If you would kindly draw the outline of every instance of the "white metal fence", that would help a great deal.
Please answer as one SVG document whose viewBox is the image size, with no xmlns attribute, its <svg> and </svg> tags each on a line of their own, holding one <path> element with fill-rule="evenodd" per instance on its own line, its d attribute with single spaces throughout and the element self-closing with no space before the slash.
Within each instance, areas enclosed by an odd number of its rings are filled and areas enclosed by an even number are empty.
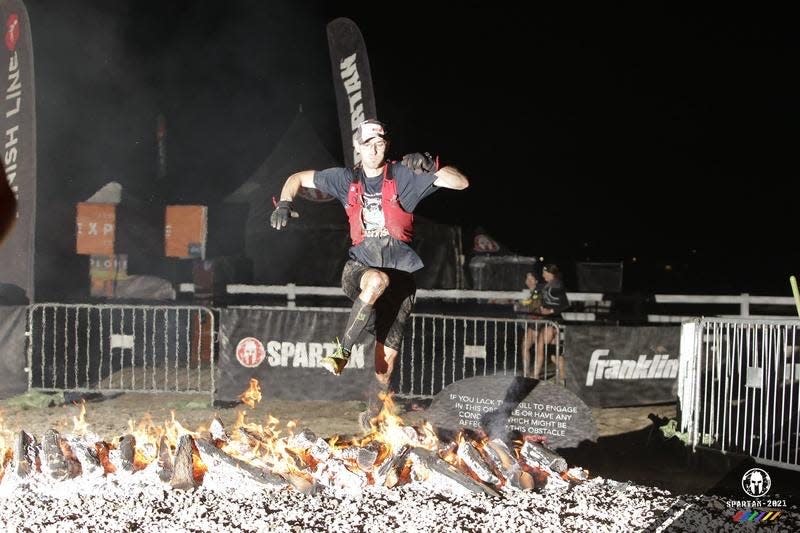
<svg viewBox="0 0 800 533">
<path fill-rule="evenodd" d="M 707 319 L 685 323 L 682 327 L 679 391 L 682 431 L 687 432 L 693 447 L 699 446 L 726 452 L 747 454 L 760 462 L 800 470 L 800 363 L 798 330 L 800 324 L 797 320 Z"/>
<path fill-rule="evenodd" d="M 413 314 L 410 326 L 408 326 L 399 357 L 399 368 L 395 369 L 399 381 L 397 393 L 401 395 L 428 397 L 432 396 L 451 383 L 468 377 L 494 375 L 523 375 L 524 364 L 523 342 L 528 328 L 538 335 L 544 335 L 545 328 L 555 328 L 554 343 L 544 345 L 543 375 L 549 378 L 562 379 L 557 366 L 550 360 L 551 356 L 561 356 L 563 347 L 563 326 L 553 321 L 424 314 Z M 532 373 L 536 348 L 535 342 L 529 351 L 530 371 Z"/>
<path fill-rule="evenodd" d="M 43 390 L 169 392 L 214 393 L 215 317 L 211 309 L 194 306 L 149 306 L 70 304 L 43 303 L 30 306 L 28 313 L 28 369 L 29 389 Z"/>
</svg>

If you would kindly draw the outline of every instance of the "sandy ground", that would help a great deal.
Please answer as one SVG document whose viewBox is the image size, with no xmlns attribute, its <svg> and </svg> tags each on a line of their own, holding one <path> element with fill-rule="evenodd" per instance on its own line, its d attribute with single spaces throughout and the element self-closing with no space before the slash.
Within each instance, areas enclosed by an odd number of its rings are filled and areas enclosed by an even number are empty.
<svg viewBox="0 0 800 533">
<path fill-rule="evenodd" d="M 241 410 L 249 422 L 264 423 L 269 415 L 281 420 L 281 425 L 294 420 L 299 428 L 308 428 L 323 437 L 359 434 L 357 416 L 365 407 L 364 402 L 288 401 L 266 399 L 252 408 L 242 404 L 232 408 L 212 407 L 208 395 L 157 393 L 125 393 L 116 395 L 108 395 L 87 401 L 85 419 L 91 430 L 110 441 L 128 431 L 129 420 L 139 422 L 148 414 L 157 425 L 171 419 L 173 411 L 176 420 L 188 429 L 197 430 L 206 427 L 216 415 L 227 426 L 232 426 Z M 80 415 L 79 405 L 72 403 L 61 403 L 61 396 L 36 394 L 21 396 L 0 401 L 0 413 L 5 431 L 14 432 L 22 429 L 34 435 L 41 435 L 50 427 L 64 433 L 72 431 L 74 418 Z M 612 436 L 642 429 L 653 425 L 648 416 L 651 412 L 667 419 L 675 416 L 675 404 L 622 408 L 593 409 L 599 436 Z M 398 414 L 409 424 L 415 424 L 424 418 L 424 411 L 414 411 L 414 402 L 397 401 Z M 60 405 L 45 406 L 52 401 Z"/>
</svg>

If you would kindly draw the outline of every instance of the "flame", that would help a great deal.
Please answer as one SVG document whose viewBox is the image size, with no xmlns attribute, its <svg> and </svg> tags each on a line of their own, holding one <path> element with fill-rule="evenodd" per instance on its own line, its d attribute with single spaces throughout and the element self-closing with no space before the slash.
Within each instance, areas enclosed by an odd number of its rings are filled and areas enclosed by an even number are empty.
<svg viewBox="0 0 800 533">
<path fill-rule="evenodd" d="M 249 382 L 249 388 L 241 394 L 238 398 L 240 401 L 246 404 L 251 408 L 255 408 L 255 405 L 261 401 L 262 397 L 260 386 L 258 380 L 252 377 Z"/>
<path fill-rule="evenodd" d="M 13 440 L 13 432 L 5 427 L 4 421 L 1 411 L 0 413 L 0 480 L 2 480 L 7 465 L 13 456 L 13 450 L 12 446 Z"/>
<path fill-rule="evenodd" d="M 230 441 L 221 446 L 222 450 L 232 456 L 255 465 L 266 466 L 274 473 L 279 475 L 300 477 L 309 482 L 313 482 L 313 478 L 308 473 L 303 471 L 302 467 L 308 465 L 307 461 L 289 448 L 286 438 L 281 438 L 280 420 L 272 415 L 267 415 L 264 425 L 246 422 L 246 411 L 239 411 L 231 433 Z M 290 421 L 287 425 L 290 431 L 296 426 L 296 422 Z"/>
<path fill-rule="evenodd" d="M 194 437 L 198 437 L 197 433 L 187 429 L 178 422 L 175 418 L 175 414 L 174 410 L 171 410 L 171 420 L 165 421 L 164 425 L 165 429 L 165 434 L 170 445 L 177 446 L 179 437 L 184 434 L 188 434 Z"/>
<path fill-rule="evenodd" d="M 73 433 L 77 435 L 82 436 L 86 434 L 89 430 L 89 426 L 85 419 L 86 411 L 85 400 L 81 400 L 80 411 L 79 417 L 73 417 Z"/>
<path fill-rule="evenodd" d="M 384 404 L 378 416 L 369 421 L 373 430 L 360 442 L 362 446 L 370 442 L 375 441 L 383 445 L 386 449 L 386 455 L 393 453 L 401 448 L 405 445 L 410 445 L 414 446 L 419 445 L 415 430 L 412 438 L 411 432 L 406 432 L 406 427 L 401 417 L 396 415 L 397 410 L 391 394 L 382 392 L 378 395 Z"/>
<path fill-rule="evenodd" d="M 422 433 L 419 438 L 419 444 L 420 446 L 429 450 L 434 451 L 439 447 L 439 440 L 433 427 L 429 422 L 425 421 L 421 428 Z"/>
</svg>

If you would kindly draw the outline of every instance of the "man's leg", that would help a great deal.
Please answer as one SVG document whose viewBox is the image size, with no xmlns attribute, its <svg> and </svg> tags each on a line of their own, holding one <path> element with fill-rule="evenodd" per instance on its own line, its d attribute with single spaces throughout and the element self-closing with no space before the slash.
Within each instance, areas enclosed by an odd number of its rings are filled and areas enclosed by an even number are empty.
<svg viewBox="0 0 800 533">
<path fill-rule="evenodd" d="M 536 360 L 540 370 L 546 358 L 547 345 L 551 344 L 555 338 L 556 330 L 551 326 L 544 326 L 537 339 L 537 349 L 536 347 L 537 355 Z M 543 376 L 546 379 L 546 370 Z"/>
<path fill-rule="evenodd" d="M 375 369 L 375 378 L 368 390 L 367 405 L 367 410 L 360 414 L 359 421 L 364 431 L 367 432 L 371 429 L 371 420 L 379 414 L 383 406 L 383 395 L 389 392 L 389 385 L 396 358 L 399 351 L 393 348 L 385 346 L 382 342 L 376 341 L 374 361 Z"/>
<path fill-rule="evenodd" d="M 521 345 L 521 352 L 523 367 L 523 377 L 531 377 L 530 370 L 531 349 L 535 344 L 537 335 L 535 329 L 532 327 L 526 327 L 524 336 Z"/>
<path fill-rule="evenodd" d="M 369 269 L 361 275 L 359 284 L 360 292 L 354 302 L 351 311 L 341 342 L 336 352 L 330 356 L 324 358 L 320 361 L 320 365 L 336 375 L 340 374 L 348 362 L 352 348 L 361 335 L 369 320 L 373 305 L 389 285 L 389 277 L 381 271 L 373 269 Z"/>
<path fill-rule="evenodd" d="M 405 325 L 413 307 L 416 288 L 412 274 L 391 271 L 391 286 L 376 305 L 375 327 L 376 331 L 376 340 L 374 361 L 375 369 L 375 379 L 369 389 L 369 394 L 366 411 L 360 415 L 362 429 L 367 433 L 371 428 L 369 421 L 380 413 L 383 403 L 381 399 L 381 393 L 388 393 L 392 375 L 402 342 Z"/>
</svg>

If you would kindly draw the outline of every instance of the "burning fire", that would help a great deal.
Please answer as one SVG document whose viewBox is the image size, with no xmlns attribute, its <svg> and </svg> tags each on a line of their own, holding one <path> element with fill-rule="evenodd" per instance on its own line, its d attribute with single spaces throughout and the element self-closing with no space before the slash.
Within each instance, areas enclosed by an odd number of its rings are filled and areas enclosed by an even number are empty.
<svg viewBox="0 0 800 533">
<path fill-rule="evenodd" d="M 255 408 L 255 405 L 261 401 L 262 397 L 260 386 L 258 380 L 254 378 L 251 378 L 249 384 L 249 388 L 241 394 L 238 398 L 239 400 L 247 405 L 252 408 Z"/>
<path fill-rule="evenodd" d="M 12 467 L 19 476 L 44 471 L 59 479 L 81 475 L 81 469 L 100 469 L 105 476 L 124 470 L 134 473 L 157 468 L 159 477 L 177 489 L 190 489 L 201 485 L 211 466 L 226 462 L 253 475 L 278 479 L 305 493 L 312 492 L 318 484 L 353 490 L 372 483 L 392 487 L 408 482 L 447 478 L 470 490 L 497 495 L 500 488 L 535 489 L 550 483 L 576 482 L 587 478 L 588 472 L 567 469 L 563 458 L 543 446 L 540 439 L 527 439 L 510 444 L 471 432 L 460 432 L 451 440 L 441 441 L 429 422 L 417 427 L 404 425 L 391 394 L 380 394 L 383 406 L 379 414 L 370 421 L 371 431 L 361 438 L 343 439 L 337 436 L 326 439 L 318 438 L 307 428 L 296 434 L 296 422 L 291 421 L 282 426 L 280 420 L 268 414 L 262 424 L 247 421 L 245 411 L 240 410 L 234 425 L 228 431 L 216 417 L 208 429 L 188 430 L 177 420 L 173 411 L 170 419 L 158 426 L 147 413 L 140 421 L 128 420 L 128 434 L 110 443 L 90 433 L 85 403 L 81 403 L 79 415 L 73 418 L 74 433 L 83 439 L 64 439 L 55 433 L 44 439 L 45 450 L 37 452 L 39 443 L 23 431 L 16 441 L 13 433 L 5 429 L 0 416 L 0 481 Z M 249 387 L 239 398 L 252 408 L 262 399 L 258 381 L 251 378 Z M 48 442 L 58 442 L 57 449 L 47 448 Z M 18 449 L 11 447 L 13 442 L 23 442 Z M 93 457 L 94 466 L 84 460 L 89 456 Z"/>
</svg>

